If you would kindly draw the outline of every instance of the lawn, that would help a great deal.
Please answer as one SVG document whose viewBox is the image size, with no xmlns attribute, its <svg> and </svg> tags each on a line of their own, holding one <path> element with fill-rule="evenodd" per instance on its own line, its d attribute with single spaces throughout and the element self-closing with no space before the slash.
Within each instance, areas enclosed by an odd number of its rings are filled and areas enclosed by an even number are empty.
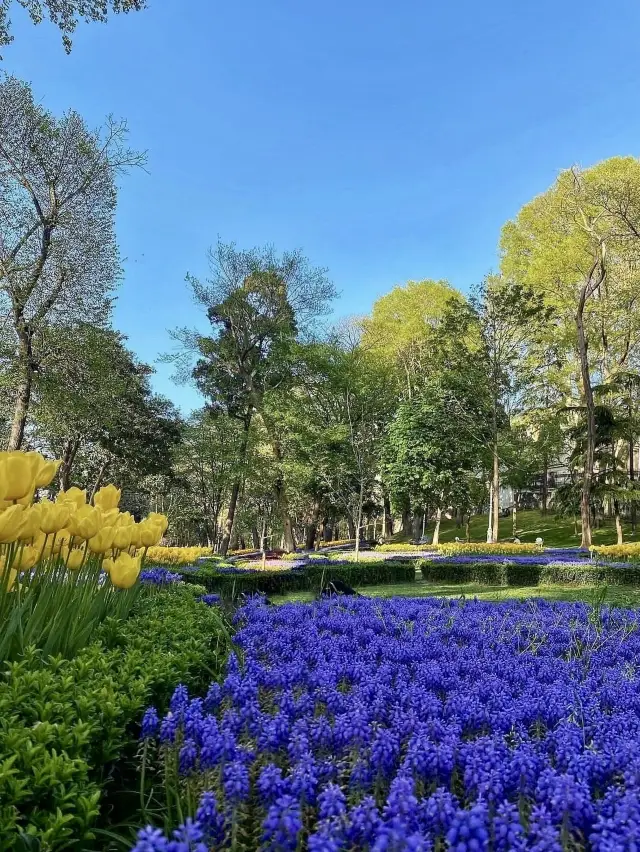
<svg viewBox="0 0 640 852">
<path fill-rule="evenodd" d="M 434 584 L 419 579 L 412 583 L 386 584 L 363 588 L 359 592 L 367 597 L 389 598 L 396 597 L 431 597 L 435 596 L 454 597 L 476 597 L 481 600 L 496 601 L 511 599 L 520 600 L 539 598 L 554 601 L 570 601 L 581 600 L 590 603 L 595 602 L 602 595 L 606 603 L 624 606 L 637 606 L 640 602 L 640 589 L 628 587 L 601 587 L 577 585 L 558 586 L 520 587 L 486 586 L 471 583 L 465 584 Z M 269 597 L 272 602 L 279 604 L 289 602 L 307 602 L 315 599 L 314 592 L 296 592 L 285 595 Z"/>
<path fill-rule="evenodd" d="M 551 547 L 561 547 L 580 546 L 580 527 L 579 518 L 575 526 L 572 518 L 557 518 L 551 513 L 544 517 L 539 510 L 530 510 L 517 513 L 517 536 L 523 542 L 534 542 L 537 537 L 542 537 L 545 545 Z M 592 530 L 593 544 L 598 545 L 616 544 L 617 539 L 613 520 L 607 520 L 604 526 Z M 441 524 L 440 535 L 440 542 L 454 541 L 456 536 L 464 540 L 465 530 L 456 526 L 455 520 L 444 519 Z M 486 541 L 487 515 L 474 516 L 470 525 L 470 536 L 472 541 Z M 499 529 L 499 540 L 508 540 L 513 538 L 512 517 L 500 518 Z M 624 540 L 640 541 L 640 533 L 633 534 L 629 524 L 623 524 Z M 395 541 L 407 541 L 409 537 L 399 534 L 393 537 Z M 433 522 L 425 530 L 427 535 L 433 535 Z"/>
</svg>

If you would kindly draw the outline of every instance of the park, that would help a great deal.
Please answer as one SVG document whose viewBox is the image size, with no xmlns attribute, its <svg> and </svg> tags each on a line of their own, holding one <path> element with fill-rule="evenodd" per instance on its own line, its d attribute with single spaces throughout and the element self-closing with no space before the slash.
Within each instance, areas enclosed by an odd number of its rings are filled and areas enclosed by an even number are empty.
<svg viewBox="0 0 640 852">
<path fill-rule="evenodd" d="M 301 9 L 275 0 L 268 12 L 254 0 L 235 5 L 175 0 L 7 0 L 0 14 L 0 852 L 525 852 L 634 852 L 640 842 L 640 172 L 632 97 L 616 77 L 609 134 L 566 100 L 578 78 L 576 16 L 552 13 L 563 50 L 550 37 L 544 9 L 536 19 L 497 0 L 484 11 L 425 10 L 418 2 Z M 633 57 L 640 13 L 625 6 L 618 22 L 580 19 L 580 26 L 617 52 L 622 39 Z M 553 81 L 527 50 L 534 43 L 557 73 Z M 628 78 L 640 83 L 640 61 L 632 59 Z M 476 31 L 490 50 L 478 61 Z M 448 38 L 423 49 L 434 30 Z"/>
</svg>

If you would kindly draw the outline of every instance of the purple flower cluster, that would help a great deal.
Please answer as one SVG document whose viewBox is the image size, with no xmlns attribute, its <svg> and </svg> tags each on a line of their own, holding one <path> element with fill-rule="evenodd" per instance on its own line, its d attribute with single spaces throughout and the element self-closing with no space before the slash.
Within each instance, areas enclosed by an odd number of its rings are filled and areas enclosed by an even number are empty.
<svg viewBox="0 0 640 852">
<path fill-rule="evenodd" d="M 640 823 L 640 615 L 633 611 L 540 601 L 497 603 L 441 599 L 344 599 L 269 607 L 256 595 L 236 615 L 243 664 L 231 653 L 224 682 L 212 684 L 205 698 L 190 699 L 184 686 L 177 687 L 164 720 L 150 707 L 142 722 L 143 736 L 174 760 L 186 786 L 209 790 L 193 820 L 182 826 L 171 841 L 149 827 L 140 833 L 136 852 L 177 852 L 225 847 L 233 836 L 251 836 L 260 850 L 448 850 L 540 850 L 585 849 L 601 852 L 635 850 Z"/>
<path fill-rule="evenodd" d="M 182 577 L 179 573 L 160 567 L 154 567 L 141 571 L 139 579 L 142 584 L 157 586 L 161 586 L 170 585 L 181 581 Z"/>
<path fill-rule="evenodd" d="M 220 603 L 220 595 L 216 594 L 203 594 L 198 597 L 197 600 L 204 603 L 209 606 L 213 606 Z"/>
<path fill-rule="evenodd" d="M 620 562 L 604 562 L 600 560 L 589 560 L 589 554 L 581 557 L 579 553 L 560 551 L 546 551 L 538 555 L 472 554 L 459 555 L 429 554 L 423 557 L 424 561 L 443 562 L 450 564 L 468 564 L 484 562 L 523 565 L 547 565 L 557 563 L 573 565 L 584 568 L 586 564 L 595 567 L 611 567 L 625 569 L 638 567 L 632 563 Z"/>
</svg>

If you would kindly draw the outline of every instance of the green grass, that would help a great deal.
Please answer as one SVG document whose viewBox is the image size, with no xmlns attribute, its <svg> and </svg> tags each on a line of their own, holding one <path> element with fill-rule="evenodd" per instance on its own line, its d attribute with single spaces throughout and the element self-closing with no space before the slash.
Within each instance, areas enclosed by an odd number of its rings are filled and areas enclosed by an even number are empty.
<svg viewBox="0 0 640 852">
<path fill-rule="evenodd" d="M 521 599 L 542 598 L 554 601 L 568 601 L 581 600 L 591 603 L 602 589 L 594 586 L 555 586 L 521 587 L 484 586 L 476 584 L 436 584 L 418 580 L 414 583 L 388 584 L 363 588 L 359 591 L 367 597 L 426 597 L 433 596 L 456 597 L 476 597 L 483 600 L 498 601 L 510 599 Z M 628 587 L 606 587 L 605 602 L 622 606 L 636 606 L 640 604 L 640 589 Z M 299 592 L 286 595 L 270 597 L 273 603 L 300 602 L 308 602 L 314 600 L 315 596 L 312 592 Z"/>
<path fill-rule="evenodd" d="M 575 528 L 572 518 L 556 518 L 551 512 L 544 517 L 539 510 L 530 510 L 517 513 L 517 536 L 523 542 L 534 542 L 537 537 L 543 538 L 545 546 L 558 547 L 580 546 L 580 525 L 578 517 Z M 607 519 L 604 526 L 592 530 L 593 543 L 597 545 L 615 544 L 617 540 L 614 521 Z M 456 527 L 455 520 L 443 519 L 440 530 L 440 542 L 454 541 L 456 536 L 464 540 L 465 528 Z M 488 518 L 486 514 L 473 517 L 470 526 L 470 537 L 472 541 L 486 541 L 486 534 Z M 499 540 L 508 540 L 513 537 L 512 517 L 499 518 Z M 624 541 L 640 541 L 640 530 L 633 535 L 629 524 L 623 524 Z M 393 541 L 407 541 L 411 536 L 400 534 L 393 536 Z M 425 531 L 427 535 L 433 535 L 433 523 L 429 523 Z"/>
</svg>

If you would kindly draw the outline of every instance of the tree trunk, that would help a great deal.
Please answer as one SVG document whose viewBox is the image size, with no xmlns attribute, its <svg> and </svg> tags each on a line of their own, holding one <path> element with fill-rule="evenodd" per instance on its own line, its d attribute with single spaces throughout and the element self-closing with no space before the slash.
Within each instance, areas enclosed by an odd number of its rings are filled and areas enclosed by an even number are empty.
<svg viewBox="0 0 640 852">
<path fill-rule="evenodd" d="M 275 496 L 283 530 L 283 546 L 286 553 L 294 552 L 296 546 L 291 517 L 286 484 L 282 470 L 284 456 L 281 443 L 271 420 L 262 411 L 261 416 L 271 443 L 278 472 L 274 488 Z"/>
<path fill-rule="evenodd" d="M 623 542 L 623 533 L 620 516 L 620 510 L 619 501 L 615 498 L 614 502 L 615 524 L 617 536 L 617 544 L 622 546 Z"/>
<path fill-rule="evenodd" d="M 226 557 L 229 547 L 237 505 L 239 495 L 242 484 L 242 475 L 238 475 L 232 485 L 231 492 L 227 514 L 225 521 L 223 534 L 219 552 L 222 557 Z M 251 421 L 251 414 L 243 419 L 243 430 L 239 456 L 241 462 L 245 462 L 248 444 L 248 440 Z"/>
<path fill-rule="evenodd" d="M 104 478 L 105 473 L 109 464 L 109 460 L 105 460 L 101 466 L 95 481 L 91 492 L 90 497 L 88 502 L 92 504 L 95 495 L 99 488 L 100 488 Z"/>
<path fill-rule="evenodd" d="M 355 539 L 356 533 L 355 527 L 354 520 L 350 512 L 347 512 L 346 518 L 347 522 L 348 530 L 348 536 L 351 540 Z"/>
<path fill-rule="evenodd" d="M 306 526 L 305 535 L 305 550 L 313 550 L 315 543 L 320 509 L 318 504 L 316 503 L 312 516 L 311 522 Z"/>
<path fill-rule="evenodd" d="M 414 541 L 418 541 L 420 537 L 421 531 L 422 519 L 422 515 L 418 514 L 413 515 L 412 533 L 412 537 Z"/>
<path fill-rule="evenodd" d="M 544 517 L 547 515 L 548 505 L 548 460 L 545 453 L 543 460 L 542 488 L 541 495 L 541 513 Z"/>
<path fill-rule="evenodd" d="M 580 509 L 582 525 L 581 547 L 587 549 L 591 546 L 592 541 L 590 508 L 595 448 L 595 409 L 589 369 L 587 345 L 584 327 L 584 306 L 586 299 L 586 283 L 583 287 L 575 320 L 576 324 L 578 341 L 578 349 L 587 422 L 587 439 L 585 451 Z"/>
<path fill-rule="evenodd" d="M 468 514 L 467 519 L 465 525 L 465 539 L 468 544 L 470 541 L 470 524 L 471 516 L 469 515 Z"/>
<path fill-rule="evenodd" d="M 256 525 L 254 523 L 251 528 L 252 538 L 252 544 L 255 550 L 260 548 L 261 541 L 260 538 L 260 534 Z"/>
<path fill-rule="evenodd" d="M 77 437 L 66 439 L 64 447 L 62 461 L 58 474 L 59 478 L 60 489 L 64 491 L 69 489 L 71 482 L 71 471 L 81 440 Z"/>
<path fill-rule="evenodd" d="M 433 545 L 439 545 L 439 535 L 442 511 L 440 507 L 437 510 L 434 530 L 432 542 Z"/>
<path fill-rule="evenodd" d="M 499 500 L 500 490 L 500 475 L 497 439 L 494 445 L 493 464 L 493 496 L 494 494 L 493 504 L 492 542 L 497 542 L 499 535 L 500 499 Z"/>
<path fill-rule="evenodd" d="M 635 478 L 634 461 L 634 453 L 635 449 L 634 444 L 634 437 L 632 436 L 629 442 L 629 479 L 632 484 L 632 489 Z M 636 523 L 636 515 L 637 511 L 635 498 L 634 500 L 633 495 L 630 500 L 630 514 L 631 530 L 635 535 Z"/>
<path fill-rule="evenodd" d="M 517 537 L 517 506 L 515 498 L 515 494 L 512 509 L 512 537 L 515 538 Z"/>
<path fill-rule="evenodd" d="M 401 529 L 404 534 L 411 533 L 411 528 L 412 522 L 411 517 L 411 513 L 410 509 L 403 509 L 402 514 Z"/>
<path fill-rule="evenodd" d="M 385 494 L 383 497 L 384 517 L 383 535 L 385 538 L 393 535 L 393 519 L 389 497 Z"/>
<path fill-rule="evenodd" d="M 487 534 L 486 539 L 487 543 L 491 543 L 493 540 L 493 528 L 492 523 L 493 513 L 493 509 L 494 493 L 493 484 L 490 480 L 489 485 L 489 502 L 488 519 Z"/>
<path fill-rule="evenodd" d="M 358 562 L 360 549 L 360 539 L 362 519 L 362 510 L 364 490 L 364 483 L 361 479 L 360 486 L 357 516 L 356 532 L 355 537 L 355 561 Z"/>
<path fill-rule="evenodd" d="M 18 362 L 19 380 L 15 398 L 12 425 L 7 450 L 12 451 L 20 449 L 23 442 L 31 396 L 34 368 L 32 346 L 32 335 L 26 331 L 19 331 Z"/>
</svg>

